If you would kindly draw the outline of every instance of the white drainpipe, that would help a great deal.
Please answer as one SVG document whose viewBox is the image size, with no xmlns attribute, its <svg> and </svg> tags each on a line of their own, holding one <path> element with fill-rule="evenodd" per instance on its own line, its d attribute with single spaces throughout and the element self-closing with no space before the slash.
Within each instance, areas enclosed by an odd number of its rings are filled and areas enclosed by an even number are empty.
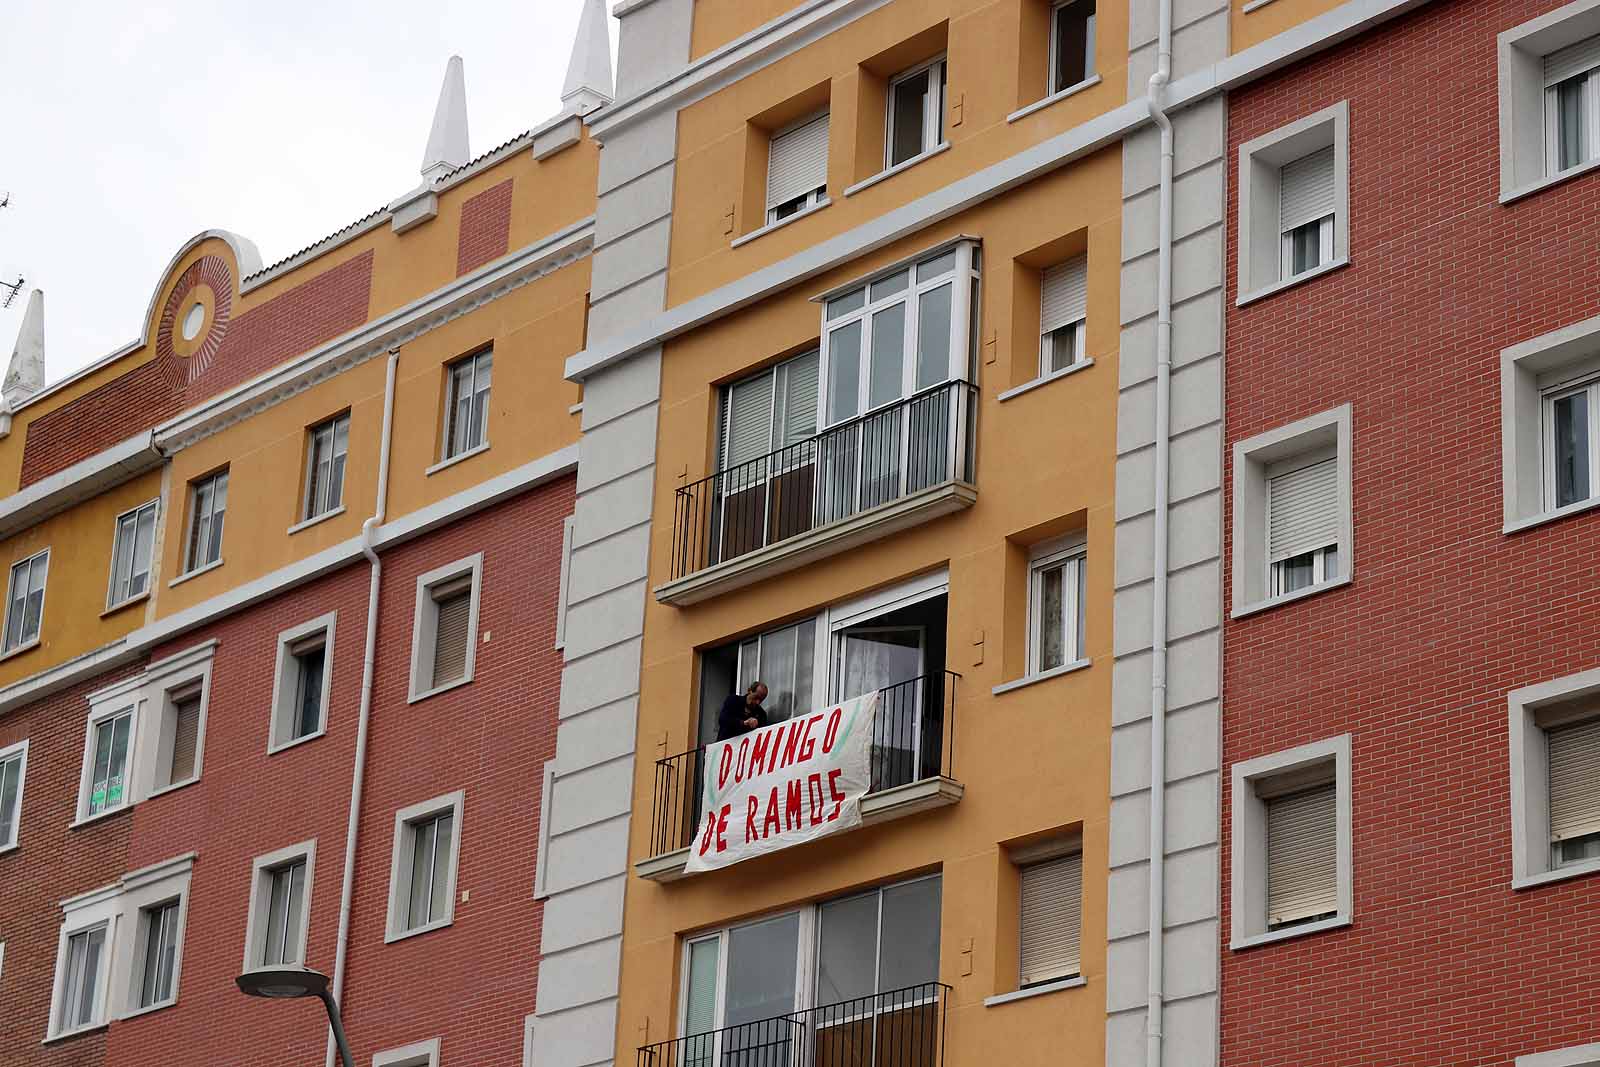
<svg viewBox="0 0 1600 1067">
<path fill-rule="evenodd" d="M 1169 573 L 1168 552 L 1171 418 L 1173 182 L 1174 137 L 1164 98 L 1171 72 L 1172 0 L 1158 0 L 1158 67 L 1148 82 L 1147 102 L 1151 118 L 1160 130 L 1160 166 L 1158 212 L 1158 284 L 1154 480 L 1152 659 L 1150 774 L 1147 1048 L 1146 1067 L 1163 1067 L 1164 947 L 1165 725 L 1166 713 Z"/>
<path fill-rule="evenodd" d="M 381 570 L 381 560 L 373 548 L 374 531 L 385 520 L 392 434 L 392 425 L 399 348 L 393 348 L 388 357 L 378 474 L 379 478 L 374 512 L 363 524 L 361 531 L 362 550 L 371 566 L 361 693 L 342 878 L 335 963 L 332 979 L 332 994 L 336 1002 L 341 1002 L 346 965 L 357 845 L 373 688 Z M 326 1054 L 326 1067 L 334 1067 L 337 1045 L 330 1026 Z"/>
</svg>

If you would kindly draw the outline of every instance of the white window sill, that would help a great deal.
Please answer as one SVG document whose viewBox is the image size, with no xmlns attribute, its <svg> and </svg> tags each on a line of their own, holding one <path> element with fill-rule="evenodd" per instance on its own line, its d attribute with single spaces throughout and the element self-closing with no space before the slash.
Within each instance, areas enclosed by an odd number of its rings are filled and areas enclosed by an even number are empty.
<svg viewBox="0 0 1600 1067">
<path fill-rule="evenodd" d="M 453 915 L 418 927 L 396 932 L 390 932 L 385 934 L 385 943 L 389 944 L 401 941 L 453 925 Z"/>
<path fill-rule="evenodd" d="M 0 845 L 0 855 L 4 855 L 18 849 L 19 843 L 14 841 L 4 845 Z"/>
<path fill-rule="evenodd" d="M 1042 682 L 1092 666 L 1092 659 L 1083 658 L 1050 670 L 1031 675 L 995 686 L 992 690 L 992 695 L 996 696 Z"/>
<path fill-rule="evenodd" d="M 200 780 L 200 776 L 196 774 L 182 781 L 169 784 L 161 787 L 150 792 L 144 799 L 147 800 L 182 789 L 195 784 Z"/>
<path fill-rule="evenodd" d="M 998 1005 L 1045 995 L 1068 989 L 1083 987 L 1087 984 L 1085 979 L 1080 975 L 985 998 L 983 1002 L 985 1007 L 993 1007 Z"/>
<path fill-rule="evenodd" d="M 1524 890 L 1593 874 L 1600 871 L 1600 858 L 1562 867 L 1532 875 L 1512 878 L 1512 889 L 1517 890 Z"/>
<path fill-rule="evenodd" d="M 1241 14 L 1248 14 L 1263 7 L 1272 2 L 1272 0 L 1249 0 L 1241 6 Z"/>
<path fill-rule="evenodd" d="M 306 519 L 291 526 L 287 530 L 287 534 L 292 535 L 300 531 L 341 515 L 345 514 L 346 508 L 342 505 L 312 517 Z"/>
<path fill-rule="evenodd" d="M 169 582 L 169 588 L 175 587 L 199 576 L 221 567 L 225 561 L 221 556 L 216 560 L 203 566 L 187 572 L 176 577 Z"/>
<path fill-rule="evenodd" d="M 134 806 L 130 801 L 125 801 L 119 806 L 99 812 L 95 814 L 79 818 L 69 825 L 69 829 L 75 830 L 92 824 L 129 810 Z"/>
<path fill-rule="evenodd" d="M 1235 937 L 1230 943 L 1230 950 L 1237 951 L 1352 925 L 1352 919 L 1346 915 L 1336 915 L 1329 918 L 1313 922 L 1241 937 Z"/>
<path fill-rule="evenodd" d="M 758 238 L 811 215 L 827 207 L 833 202 L 829 199 L 824 198 L 816 204 L 810 206 L 782 219 L 767 223 L 749 233 L 734 239 L 729 247 L 737 248 Z"/>
<path fill-rule="evenodd" d="M 1237 619 L 1262 612 L 1312 596 L 1350 584 L 1352 580 L 1351 575 L 1345 575 L 1338 578 L 1326 581 L 1298 590 L 1234 608 L 1230 617 Z"/>
<path fill-rule="evenodd" d="M 1037 378 L 997 394 L 997 402 L 1003 402 L 1093 366 L 1095 361 L 1091 358 L 1086 358 L 1065 368 Z"/>
<path fill-rule="evenodd" d="M 131 1009 L 118 1016 L 118 1021 L 125 1021 L 176 1006 L 177 1002 L 175 997 L 143 1007 Z"/>
<path fill-rule="evenodd" d="M 148 600 L 151 594 L 147 591 L 136 596 L 109 606 L 100 614 L 100 618 L 104 619 Z"/>
<path fill-rule="evenodd" d="M 421 691 L 411 693 L 408 697 L 408 704 L 413 704 L 470 683 L 473 679 L 473 675 L 469 673 L 461 679 L 436 687 Z"/>
<path fill-rule="evenodd" d="M 86 1034 L 108 1029 L 108 1022 L 103 1021 L 82 1026 L 50 1035 L 41 1041 L 41 1045 L 48 1045 L 63 1041 Z"/>
<path fill-rule="evenodd" d="M 1600 506 L 1600 496 L 1595 496 L 1559 508 L 1546 511 L 1505 524 L 1502 531 L 1505 534 L 1512 534 L 1571 516 L 1592 510 Z"/>
<path fill-rule="evenodd" d="M 270 744 L 266 754 L 273 755 L 288 750 L 325 736 L 326 731 L 325 726 L 316 731 L 283 743 L 274 745 Z"/>
<path fill-rule="evenodd" d="M 1348 258 L 1340 258 L 1319 266 L 1310 270 L 1240 296 L 1236 302 L 1236 306 L 1243 306 L 1276 294 L 1287 289 L 1292 288 L 1348 266 L 1350 262 Z"/>
<path fill-rule="evenodd" d="M 1013 123 L 1032 114 L 1100 83 L 1101 77 L 1096 73 L 1082 81 L 1058 91 L 1042 99 L 1017 110 L 1008 115 L 1006 119 L 1007 123 Z"/>
<path fill-rule="evenodd" d="M 487 451 L 491 445 L 486 440 L 484 443 L 442 460 L 425 469 L 425 476 L 430 476 L 475 456 Z"/>
<path fill-rule="evenodd" d="M 37 637 L 32 640 L 17 647 L 0 654 L 0 663 L 4 661 L 23 654 L 39 647 L 42 643 L 40 638 Z"/>
<path fill-rule="evenodd" d="M 900 173 L 951 148 L 949 141 L 944 141 L 922 153 L 884 170 L 845 189 L 842 196 L 849 197 Z"/>
<path fill-rule="evenodd" d="M 1501 192 L 1499 201 L 1503 206 L 1589 173 L 1600 168 L 1600 156 L 1562 172 L 1539 179 L 1529 184 Z"/>
</svg>

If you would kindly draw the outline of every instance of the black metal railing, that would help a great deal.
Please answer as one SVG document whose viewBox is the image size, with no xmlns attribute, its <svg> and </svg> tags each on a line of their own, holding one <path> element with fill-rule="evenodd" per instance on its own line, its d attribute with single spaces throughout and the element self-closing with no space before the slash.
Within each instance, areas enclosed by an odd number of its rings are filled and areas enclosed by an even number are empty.
<svg viewBox="0 0 1600 1067">
<path fill-rule="evenodd" d="M 956 684 L 961 676 L 951 670 L 924 675 L 880 690 L 880 701 L 874 725 L 870 793 L 949 773 L 953 771 Z M 705 745 L 656 761 L 651 855 L 662 855 L 690 845 L 701 813 Z"/>
<path fill-rule="evenodd" d="M 764 1019 L 639 1047 L 637 1067 L 941 1067 L 944 1058 L 950 986 L 930 982 Z"/>
<path fill-rule="evenodd" d="M 952 380 L 831 427 L 803 441 L 715 473 L 676 490 L 672 574 L 674 580 L 945 482 L 972 480 L 972 450 L 976 387 L 966 382 Z"/>
</svg>

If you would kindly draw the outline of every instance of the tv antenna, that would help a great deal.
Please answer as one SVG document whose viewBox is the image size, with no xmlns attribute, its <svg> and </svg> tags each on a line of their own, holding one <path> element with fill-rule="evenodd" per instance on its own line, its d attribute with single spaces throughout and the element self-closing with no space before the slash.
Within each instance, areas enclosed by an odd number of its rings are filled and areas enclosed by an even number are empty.
<svg viewBox="0 0 1600 1067">
<path fill-rule="evenodd" d="M 9 309 L 25 288 L 25 278 L 19 274 L 15 283 L 0 281 L 0 305 L 0 309 Z"/>
</svg>

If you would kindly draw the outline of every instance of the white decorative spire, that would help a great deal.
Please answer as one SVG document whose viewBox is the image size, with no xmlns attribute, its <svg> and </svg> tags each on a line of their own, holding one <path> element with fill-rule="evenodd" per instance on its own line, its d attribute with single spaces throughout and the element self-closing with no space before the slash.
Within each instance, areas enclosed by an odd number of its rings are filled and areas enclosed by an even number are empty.
<svg viewBox="0 0 1600 1067">
<path fill-rule="evenodd" d="M 561 97 L 566 110 L 583 114 L 613 100 L 613 80 L 610 43 L 605 0 L 581 0 L 583 6 Z"/>
<path fill-rule="evenodd" d="M 44 293 L 36 287 L 31 294 L 1 389 L 6 409 L 13 410 L 28 398 L 43 388 L 45 377 L 44 332 Z"/>
<path fill-rule="evenodd" d="M 470 157 L 463 61 L 460 56 L 451 56 L 448 62 L 422 164 L 421 173 L 426 183 L 434 181 L 446 173 L 467 163 Z"/>
</svg>

